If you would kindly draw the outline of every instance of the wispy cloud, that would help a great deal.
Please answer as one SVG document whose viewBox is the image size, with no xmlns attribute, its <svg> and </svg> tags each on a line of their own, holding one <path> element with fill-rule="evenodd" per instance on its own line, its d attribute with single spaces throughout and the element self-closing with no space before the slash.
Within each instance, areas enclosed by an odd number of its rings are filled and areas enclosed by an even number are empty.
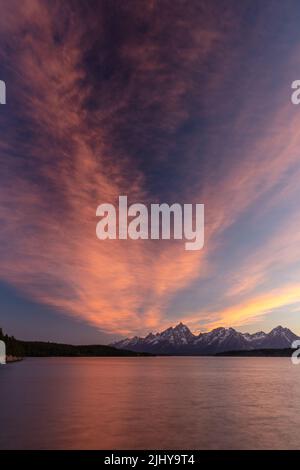
<svg viewBox="0 0 300 470">
<path fill-rule="evenodd" d="M 253 84 L 251 100 L 243 100 L 245 89 L 249 89 L 247 73 L 236 80 L 236 67 L 248 52 L 247 46 L 235 43 L 243 29 L 243 11 L 215 4 L 182 2 L 147 3 L 132 2 L 109 6 L 104 2 L 95 2 L 96 13 L 88 6 L 73 3 L 26 0 L 22 3 L 13 1 L 1 3 L 0 38 L 3 45 L 0 57 L 9 80 L 8 112 L 0 118 L 5 135 L 0 144 L 1 159 L 0 214 L 2 227 L 0 235 L 1 255 L 0 278 L 18 288 L 25 296 L 84 320 L 106 331 L 125 334 L 157 328 L 173 321 L 169 306 L 173 297 L 190 288 L 196 289 L 206 277 L 224 266 L 211 260 L 220 246 L 226 250 L 228 230 L 242 223 L 241 218 L 255 207 L 258 214 L 269 211 L 298 194 L 296 175 L 300 172 L 297 152 L 300 142 L 298 114 L 291 111 L 284 84 L 275 88 L 275 100 L 266 95 L 265 116 L 257 116 L 261 106 L 261 93 L 255 96 Z M 96 207 L 102 202 L 116 202 L 119 194 L 128 194 L 132 202 L 162 202 L 161 198 L 185 202 L 204 202 L 206 207 L 206 233 L 205 250 L 189 254 L 178 243 L 143 241 L 99 241 L 96 237 Z M 257 287 L 268 278 L 275 262 L 288 269 L 298 256 L 297 213 L 290 211 L 292 237 L 287 234 L 269 233 L 267 246 L 258 246 L 241 260 L 236 274 L 231 272 L 232 284 L 218 299 L 232 302 L 231 307 L 208 312 L 202 303 L 193 314 L 187 305 L 181 317 L 196 322 L 195 316 L 211 316 L 206 325 L 246 322 L 297 298 L 294 279 L 279 292 L 271 288 L 258 295 Z M 256 85 L 265 89 L 269 86 L 262 77 Z"/>
</svg>

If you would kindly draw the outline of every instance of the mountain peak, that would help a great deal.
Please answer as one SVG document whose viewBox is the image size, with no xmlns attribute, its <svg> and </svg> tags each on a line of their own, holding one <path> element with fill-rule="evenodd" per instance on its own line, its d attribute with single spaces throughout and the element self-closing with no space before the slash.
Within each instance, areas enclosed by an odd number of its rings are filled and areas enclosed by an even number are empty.
<svg viewBox="0 0 300 470">
<path fill-rule="evenodd" d="M 289 332 L 291 331 L 287 328 L 285 328 L 280 325 L 276 327 L 271 330 L 270 334 L 279 334 L 285 332 Z"/>
<path fill-rule="evenodd" d="M 181 322 L 175 326 L 174 330 L 186 331 L 190 332 L 189 328 Z"/>
<path fill-rule="evenodd" d="M 269 334 L 269 336 L 274 337 L 284 337 L 290 339 L 292 339 L 296 337 L 296 336 L 290 329 L 282 327 L 280 324 L 279 326 L 273 329 Z"/>
<path fill-rule="evenodd" d="M 282 331 L 288 329 L 286 328 L 285 328 L 280 325 L 276 327 L 271 331 Z"/>
</svg>

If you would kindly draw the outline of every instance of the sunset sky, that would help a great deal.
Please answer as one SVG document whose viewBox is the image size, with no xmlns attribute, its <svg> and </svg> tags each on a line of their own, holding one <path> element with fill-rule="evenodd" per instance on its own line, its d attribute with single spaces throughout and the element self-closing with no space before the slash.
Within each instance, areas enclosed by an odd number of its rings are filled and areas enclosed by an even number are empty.
<svg viewBox="0 0 300 470">
<path fill-rule="evenodd" d="M 127 0 L 63 0 L 0 0 L 0 79 L 7 83 L 7 105 L 0 105 L 0 327 L 20 338 L 76 342 L 108 342 L 115 338 L 157 331 L 182 321 L 195 332 L 206 331 L 218 326 L 231 326 L 242 331 L 269 330 L 281 323 L 300 335 L 300 107 L 291 103 L 291 83 L 300 78 L 300 0 L 246 0 L 242 2 L 227 0 Z M 200 251 L 185 251 L 182 242 L 149 240 L 98 240 L 96 236 L 96 207 L 105 202 L 116 204 L 120 195 L 128 195 L 129 203 L 205 203 L 205 248 Z"/>
</svg>

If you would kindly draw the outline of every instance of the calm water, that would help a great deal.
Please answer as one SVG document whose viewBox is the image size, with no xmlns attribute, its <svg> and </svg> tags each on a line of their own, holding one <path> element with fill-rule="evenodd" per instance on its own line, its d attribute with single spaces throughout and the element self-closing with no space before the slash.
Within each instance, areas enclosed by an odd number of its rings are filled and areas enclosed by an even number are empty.
<svg viewBox="0 0 300 470">
<path fill-rule="evenodd" d="M 5 449 L 139 449 L 190 449 L 300 449 L 300 366 L 293 366 L 288 358 L 170 358 L 74 358 L 28 359 L 23 362 L 0 367 L 0 448 Z"/>
</svg>

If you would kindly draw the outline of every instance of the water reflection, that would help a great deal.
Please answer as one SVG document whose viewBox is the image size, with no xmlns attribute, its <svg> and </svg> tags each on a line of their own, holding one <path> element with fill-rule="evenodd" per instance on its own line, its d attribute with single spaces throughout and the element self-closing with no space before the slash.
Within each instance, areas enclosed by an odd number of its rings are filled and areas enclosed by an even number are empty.
<svg viewBox="0 0 300 470">
<path fill-rule="evenodd" d="M 300 382 L 299 367 L 293 366 L 288 358 L 222 358 L 180 357 L 158 358 L 67 358 L 31 359 L 0 368 L 0 447 L 7 449 L 23 448 L 48 449 L 177 449 L 261 449 L 300 448 L 299 426 Z"/>
</svg>

